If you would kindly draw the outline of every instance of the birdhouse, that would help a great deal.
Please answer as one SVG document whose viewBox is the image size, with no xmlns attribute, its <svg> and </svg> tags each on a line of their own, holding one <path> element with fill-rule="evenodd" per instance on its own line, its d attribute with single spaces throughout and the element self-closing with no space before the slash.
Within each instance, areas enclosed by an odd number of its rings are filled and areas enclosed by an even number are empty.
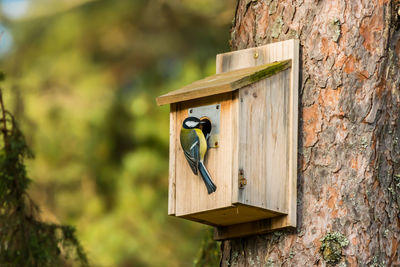
<svg viewBox="0 0 400 267">
<path fill-rule="evenodd" d="M 168 214 L 217 227 L 213 238 L 218 240 L 268 232 L 277 229 L 296 226 L 296 202 L 298 115 L 298 84 L 299 44 L 297 40 L 290 40 L 263 46 L 217 55 L 217 74 L 195 82 L 180 89 L 158 97 L 156 102 L 160 105 L 170 104 L 169 197 Z M 214 193 L 209 194 L 200 176 L 194 174 L 185 158 L 180 141 L 180 133 L 183 120 L 188 117 L 196 117 L 209 123 L 207 143 L 208 148 L 204 163 L 217 188 Z"/>
</svg>

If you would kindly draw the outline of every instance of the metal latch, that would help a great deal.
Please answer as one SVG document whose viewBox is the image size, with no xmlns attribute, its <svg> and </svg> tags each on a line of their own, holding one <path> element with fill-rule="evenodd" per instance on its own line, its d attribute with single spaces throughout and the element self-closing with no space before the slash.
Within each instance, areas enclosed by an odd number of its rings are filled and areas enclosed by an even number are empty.
<svg viewBox="0 0 400 267">
<path fill-rule="evenodd" d="M 243 169 L 239 169 L 239 189 L 244 189 L 244 188 L 247 184 L 247 180 L 244 176 L 244 172 Z"/>
</svg>

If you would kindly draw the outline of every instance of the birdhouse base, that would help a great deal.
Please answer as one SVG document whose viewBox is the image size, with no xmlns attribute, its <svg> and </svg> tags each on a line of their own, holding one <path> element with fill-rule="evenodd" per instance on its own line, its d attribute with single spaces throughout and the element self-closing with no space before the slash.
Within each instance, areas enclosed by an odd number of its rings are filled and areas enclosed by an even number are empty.
<svg viewBox="0 0 400 267">
<path fill-rule="evenodd" d="M 179 217 L 213 226 L 215 226 L 214 235 L 214 240 L 220 241 L 221 240 L 237 238 L 254 235 L 267 233 L 276 230 L 287 228 L 296 228 L 290 226 L 288 222 L 288 215 L 281 213 L 239 203 L 231 207 L 224 208 L 187 215 Z"/>
<path fill-rule="evenodd" d="M 213 239 L 219 241 L 229 239 L 240 238 L 248 236 L 265 234 L 273 231 L 290 228 L 295 229 L 295 227 L 290 226 L 287 221 L 288 217 L 287 215 L 282 215 L 282 216 L 250 222 L 237 224 L 233 225 L 216 227 L 214 230 L 214 234 Z"/>
<path fill-rule="evenodd" d="M 240 224 L 245 222 L 261 220 L 267 218 L 271 218 L 283 215 L 284 214 L 273 211 L 252 206 L 241 204 L 234 205 L 235 206 L 208 211 L 193 214 L 182 216 L 183 218 L 214 226 L 226 226 L 234 224 L 235 225 Z"/>
</svg>

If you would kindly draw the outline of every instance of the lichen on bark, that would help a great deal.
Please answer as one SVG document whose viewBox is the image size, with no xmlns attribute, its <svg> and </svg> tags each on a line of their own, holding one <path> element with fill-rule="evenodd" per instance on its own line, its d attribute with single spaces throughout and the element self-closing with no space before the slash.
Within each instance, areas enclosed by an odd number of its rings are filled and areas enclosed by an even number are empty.
<svg viewBox="0 0 400 267">
<path fill-rule="evenodd" d="M 342 258 L 342 248 L 343 248 L 349 245 L 349 240 L 344 236 L 340 233 L 336 232 L 332 232 L 334 233 L 329 233 L 324 236 L 321 240 L 320 239 L 321 243 L 320 251 L 326 263 L 331 264 L 335 264 L 339 263 Z"/>
</svg>

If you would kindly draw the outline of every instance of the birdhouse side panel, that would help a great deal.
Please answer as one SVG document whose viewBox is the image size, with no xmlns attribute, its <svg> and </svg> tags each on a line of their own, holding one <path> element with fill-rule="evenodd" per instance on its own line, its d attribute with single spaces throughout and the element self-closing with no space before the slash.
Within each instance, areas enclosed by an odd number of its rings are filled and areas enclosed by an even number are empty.
<svg viewBox="0 0 400 267">
<path fill-rule="evenodd" d="M 237 134 L 233 124 L 233 110 L 232 108 L 233 92 L 211 96 L 177 103 L 176 131 L 175 148 L 175 162 L 176 216 L 181 216 L 223 208 L 232 206 L 232 191 L 233 157 L 232 153 L 234 136 Z M 220 112 L 220 123 L 218 145 L 216 148 L 209 148 L 205 158 L 205 165 L 213 181 L 217 188 L 215 193 L 208 194 L 206 187 L 201 177 L 194 174 L 185 158 L 180 142 L 179 135 L 182 123 L 189 115 L 189 109 L 213 104 L 219 104 Z"/>
<path fill-rule="evenodd" d="M 177 134 L 176 130 L 177 124 L 177 104 L 173 103 L 170 106 L 170 125 L 169 148 L 169 178 L 168 201 L 168 215 L 175 215 L 176 205 L 176 189 L 175 185 L 176 177 L 176 172 L 175 168 L 176 164 L 176 148 Z"/>
<path fill-rule="evenodd" d="M 243 172 L 243 176 L 246 180 L 247 184 L 240 189 L 238 195 L 238 202 L 249 205 L 267 209 L 276 212 L 284 214 L 288 213 L 288 191 L 287 186 L 288 182 L 289 158 L 289 148 L 288 136 L 289 122 L 289 95 L 290 69 L 269 78 L 263 80 L 239 90 L 239 167 Z"/>
</svg>

